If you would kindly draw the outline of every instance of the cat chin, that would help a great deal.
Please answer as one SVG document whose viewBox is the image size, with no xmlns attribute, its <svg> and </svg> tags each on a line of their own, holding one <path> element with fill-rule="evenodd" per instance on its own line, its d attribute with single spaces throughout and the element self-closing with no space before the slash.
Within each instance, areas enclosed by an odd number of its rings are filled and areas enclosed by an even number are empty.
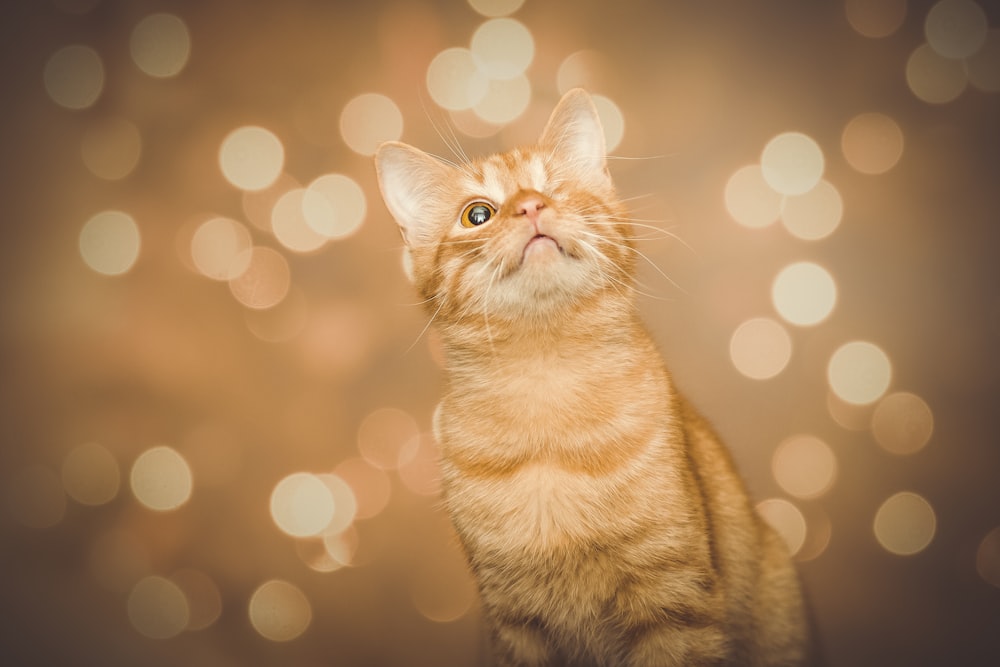
<svg viewBox="0 0 1000 667">
<path fill-rule="evenodd" d="M 539 234 L 530 239 L 523 249 L 521 260 L 523 266 L 526 262 L 542 261 L 552 261 L 566 254 L 564 250 L 555 239 L 549 236 Z"/>
<path fill-rule="evenodd" d="M 591 291 L 594 279 L 588 276 L 585 268 L 578 262 L 568 261 L 568 256 L 553 243 L 544 242 L 527 253 L 526 261 L 505 279 L 495 284 L 489 295 L 490 301 L 488 312 L 498 315 L 502 314 L 513 319 L 537 316 L 554 316 L 562 309 L 570 309 Z"/>
</svg>

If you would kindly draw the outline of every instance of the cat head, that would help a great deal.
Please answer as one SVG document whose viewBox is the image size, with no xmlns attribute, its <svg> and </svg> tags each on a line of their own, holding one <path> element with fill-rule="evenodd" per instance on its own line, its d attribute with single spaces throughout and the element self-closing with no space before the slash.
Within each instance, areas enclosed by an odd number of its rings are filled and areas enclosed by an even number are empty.
<svg viewBox="0 0 1000 667">
<path fill-rule="evenodd" d="M 604 134 L 595 108 L 587 92 L 575 89 L 564 96 L 554 110 L 537 144 L 463 164 L 449 164 L 403 143 L 389 142 L 380 146 L 375 156 L 379 186 L 388 209 L 398 224 L 411 259 L 412 278 L 438 320 L 464 318 L 546 319 L 605 293 L 631 294 L 633 259 L 630 228 L 606 167 Z"/>
</svg>

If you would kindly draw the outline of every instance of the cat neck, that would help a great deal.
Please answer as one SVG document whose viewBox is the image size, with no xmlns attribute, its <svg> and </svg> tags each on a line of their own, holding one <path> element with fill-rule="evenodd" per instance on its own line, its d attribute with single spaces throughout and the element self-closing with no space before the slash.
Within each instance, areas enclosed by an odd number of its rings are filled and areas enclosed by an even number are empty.
<svg viewBox="0 0 1000 667">
<path fill-rule="evenodd" d="M 453 325 L 441 332 L 446 354 L 446 388 L 436 429 L 451 469 L 482 477 L 504 476 L 535 463 L 568 471 L 584 471 L 594 476 L 617 468 L 631 457 L 656 425 L 664 422 L 672 391 L 668 374 L 653 343 L 634 310 L 619 311 L 610 308 L 560 317 L 548 326 L 519 327 L 488 339 L 478 329 Z"/>
<path fill-rule="evenodd" d="M 634 306 L 629 300 L 604 298 L 554 312 L 515 319 L 472 317 L 445 323 L 439 328 L 447 359 L 446 367 L 450 374 L 478 373 L 499 366 L 547 358 L 560 358 L 576 362 L 614 356 L 616 350 L 643 348 L 649 346 L 649 337 L 640 321 Z"/>
</svg>

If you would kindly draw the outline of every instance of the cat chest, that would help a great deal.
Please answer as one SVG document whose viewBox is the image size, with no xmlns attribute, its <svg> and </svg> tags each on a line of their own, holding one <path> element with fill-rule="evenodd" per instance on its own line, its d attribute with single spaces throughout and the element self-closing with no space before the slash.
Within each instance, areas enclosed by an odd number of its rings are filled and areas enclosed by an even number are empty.
<svg viewBox="0 0 1000 667">
<path fill-rule="evenodd" d="M 467 548 L 485 600 L 490 607 L 508 612 L 515 617 L 543 618 L 548 628 L 573 637 L 571 644 L 582 646 L 595 639 L 608 601 L 615 598 L 632 560 L 630 551 L 636 532 L 635 505 L 615 500 L 628 495 L 611 480 L 586 478 L 541 465 L 526 469 L 502 485 L 470 483 L 461 490 L 459 506 L 453 506 L 452 517 Z"/>
<path fill-rule="evenodd" d="M 614 500 L 621 499 L 623 481 L 610 476 L 598 478 L 561 469 L 554 465 L 531 464 L 504 479 L 465 479 L 452 486 L 448 495 L 449 510 L 462 536 L 473 550 L 496 553 L 513 550 L 540 552 L 558 550 L 569 545 L 603 541 L 622 528 L 622 517 L 629 512 L 626 503 Z"/>
</svg>

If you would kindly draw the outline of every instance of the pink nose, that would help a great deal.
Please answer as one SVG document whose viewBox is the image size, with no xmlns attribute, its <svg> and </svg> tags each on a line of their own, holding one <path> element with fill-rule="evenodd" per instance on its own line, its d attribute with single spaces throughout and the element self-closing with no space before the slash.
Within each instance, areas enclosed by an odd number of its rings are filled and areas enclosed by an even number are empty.
<svg viewBox="0 0 1000 667">
<path fill-rule="evenodd" d="M 526 216 L 529 220 L 534 221 L 538 216 L 540 210 L 546 206 L 541 197 L 534 195 L 527 195 L 516 203 L 515 208 L 517 214 Z"/>
</svg>

